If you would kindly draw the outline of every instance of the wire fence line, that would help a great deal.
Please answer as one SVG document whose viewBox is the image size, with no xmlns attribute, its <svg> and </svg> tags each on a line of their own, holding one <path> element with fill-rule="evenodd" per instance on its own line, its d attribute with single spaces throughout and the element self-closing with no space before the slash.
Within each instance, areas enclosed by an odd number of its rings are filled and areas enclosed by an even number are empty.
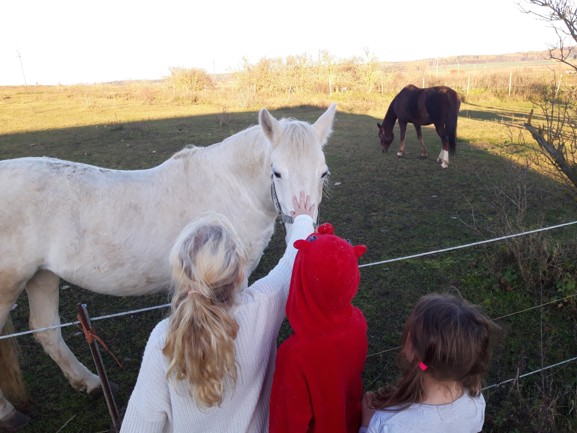
<svg viewBox="0 0 577 433">
<path fill-rule="evenodd" d="M 507 379 L 507 380 L 484 387 L 483 390 L 486 390 L 498 387 L 508 383 L 512 383 L 518 381 L 519 379 L 527 377 L 553 368 L 558 367 L 577 360 L 577 357 L 573 357 L 557 363 L 526 373 L 521 375 L 517 374 L 516 378 Z"/>
<path fill-rule="evenodd" d="M 501 241 L 517 237 L 524 236 L 566 227 L 577 224 L 577 220 L 569 222 L 499 237 L 455 246 L 386 260 L 359 265 L 359 268 L 375 266 L 448 252 Z M 563 361 L 526 373 L 504 381 L 487 386 L 482 390 L 487 390 L 517 381 L 522 378 L 563 365 L 577 360 L 576 356 Z M 90 319 L 92 321 L 99 321 L 152 311 L 170 307 L 169 303 L 160 305 L 95 317 Z M 45 331 L 79 325 L 79 320 L 62 324 L 0 336 L 0 340 L 22 336 Z M 564 301 L 577 296 L 577 293 L 568 296 L 550 301 L 528 308 L 504 315 L 493 319 L 494 320 L 499 320 L 519 314 L 541 308 L 547 305 Z M 390 352 L 400 348 L 396 347 L 367 355 L 367 358 Z"/>
<path fill-rule="evenodd" d="M 535 306 L 494 318 L 492 318 L 493 321 L 497 321 L 506 318 L 519 314 L 525 313 L 537 309 L 539 309 L 545 306 L 562 302 L 567 300 L 573 298 L 577 297 L 577 293 L 575 293 L 565 297 L 546 302 Z M 400 346 L 387 349 L 367 355 L 367 358 L 383 354 L 400 349 Z"/>
<path fill-rule="evenodd" d="M 426 256 L 458 250 L 505 240 L 513 238 L 561 228 L 577 224 L 577 221 L 569 222 L 541 228 L 522 232 L 514 234 L 502 236 L 495 238 L 470 243 L 427 252 L 380 261 L 361 265 L 359 265 L 359 268 L 367 267 L 391 263 L 393 262 L 412 259 Z"/>
<path fill-rule="evenodd" d="M 487 244 L 501 241 L 513 238 L 566 227 L 577 224 L 577 220 L 545 227 L 490 239 L 469 243 L 421 253 L 364 264 L 359 265 L 359 268 L 371 267 L 385 264 L 438 254 Z M 91 318 L 91 321 L 97 321 L 120 317 L 133 314 L 137 314 L 150 311 L 170 307 L 169 303 L 160 305 L 122 312 Z M 0 336 L 0 340 L 9 338 L 22 336 L 54 329 L 69 327 L 79 325 L 79 320 L 67 323 L 4 335 Z M 565 299 L 565 298 L 559 300 L 553 301 L 524 310 L 517 311 L 501 317 L 502 318 L 532 310 L 554 302 L 559 302 Z"/>
<path fill-rule="evenodd" d="M 79 325 L 81 321 L 75 321 L 41 328 L 37 328 L 32 330 L 24 331 L 0 336 L 0 340 L 14 337 L 18 337 L 28 335 L 45 331 Z M 165 304 L 133 310 L 122 312 L 96 317 L 92 317 L 89 319 L 93 322 L 96 321 L 103 320 L 125 316 L 135 314 L 156 310 L 169 307 L 171 304 Z"/>
<path fill-rule="evenodd" d="M 483 390 L 487 390 L 518 381 L 520 379 L 548 370 L 552 368 L 561 366 L 577 360 L 577 357 L 573 357 L 563 361 L 528 372 L 521 375 L 517 374 L 517 376 L 498 383 L 489 385 L 483 388 Z M 577 297 L 577 292 L 575 294 L 543 303 L 539 305 L 498 317 L 492 319 L 495 321 L 510 317 L 514 315 L 519 314 L 538 309 L 550 304 L 562 302 L 569 299 Z M 400 349 L 400 346 L 398 346 L 367 355 L 367 358 L 376 356 L 395 351 Z M 376 379 L 371 382 L 374 383 Z"/>
<path fill-rule="evenodd" d="M 555 225 L 495 238 L 442 249 L 401 257 L 361 265 L 358 267 L 367 267 L 391 263 L 397 261 L 406 260 L 442 253 L 458 250 L 505 240 L 513 238 L 566 227 L 577 224 L 577 221 L 574 221 Z M 577 360 L 577 356 L 555 364 L 547 366 L 501 382 L 487 386 L 482 390 L 486 390 L 501 386 L 505 384 L 515 382 L 521 379 L 549 369 L 563 365 Z M 576 297 L 577 293 L 571 295 L 528 308 L 507 314 L 493 319 L 494 320 L 499 320 L 541 308 L 547 305 L 561 302 Z M 400 349 L 400 347 L 395 347 L 368 355 L 367 358 L 391 352 Z"/>
</svg>

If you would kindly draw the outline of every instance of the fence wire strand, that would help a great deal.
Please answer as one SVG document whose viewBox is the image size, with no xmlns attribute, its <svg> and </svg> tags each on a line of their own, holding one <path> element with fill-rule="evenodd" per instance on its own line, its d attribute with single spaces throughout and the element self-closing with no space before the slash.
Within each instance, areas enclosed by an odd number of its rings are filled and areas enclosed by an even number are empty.
<svg viewBox="0 0 577 433">
<path fill-rule="evenodd" d="M 359 268 L 371 267 L 385 264 L 448 252 L 501 241 L 513 238 L 566 227 L 577 224 L 577 220 L 569 222 L 513 234 L 451 247 L 400 257 L 359 265 Z M 487 386 L 482 390 L 486 390 L 501 386 L 549 369 L 563 365 L 577 360 L 577 356 L 569 359 L 532 371 L 498 383 Z M 170 303 L 156 306 L 122 312 L 91 318 L 91 321 L 98 321 L 151 311 L 169 307 Z M 62 324 L 0 336 L 0 340 L 32 334 L 49 330 L 80 325 L 79 320 Z M 577 293 L 572 295 L 544 303 L 536 306 L 521 310 L 493 319 L 494 320 L 499 320 L 546 306 L 553 303 L 557 303 L 577 296 Z M 399 349 L 399 347 L 388 349 L 368 355 L 367 358 L 390 352 Z"/>
</svg>

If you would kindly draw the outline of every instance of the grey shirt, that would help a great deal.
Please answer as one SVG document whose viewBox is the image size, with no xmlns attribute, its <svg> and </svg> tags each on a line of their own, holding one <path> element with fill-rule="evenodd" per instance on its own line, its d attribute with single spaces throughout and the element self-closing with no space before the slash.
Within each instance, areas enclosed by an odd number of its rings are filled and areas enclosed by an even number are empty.
<svg viewBox="0 0 577 433">
<path fill-rule="evenodd" d="M 420 404 L 413 404 L 402 411 L 386 410 L 379 410 L 375 412 L 367 429 L 367 433 L 475 433 L 481 432 L 484 423 L 485 401 L 482 394 L 477 397 L 471 397 L 465 392 L 460 398 L 451 403 L 442 405 Z"/>
</svg>

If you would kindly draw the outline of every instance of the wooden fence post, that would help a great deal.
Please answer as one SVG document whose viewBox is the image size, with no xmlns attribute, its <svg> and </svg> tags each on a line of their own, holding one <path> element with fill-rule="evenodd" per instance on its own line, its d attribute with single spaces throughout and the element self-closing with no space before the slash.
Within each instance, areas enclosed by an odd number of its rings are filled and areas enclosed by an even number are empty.
<svg viewBox="0 0 577 433">
<path fill-rule="evenodd" d="M 81 304 L 77 304 L 78 314 L 78 318 L 81 323 L 86 339 L 89 345 L 92 356 L 100 379 L 103 392 L 112 421 L 113 427 L 115 432 L 119 432 L 119 416 L 118 411 L 111 388 L 97 343 L 98 338 L 94 333 L 87 310 L 86 304 Z"/>
</svg>

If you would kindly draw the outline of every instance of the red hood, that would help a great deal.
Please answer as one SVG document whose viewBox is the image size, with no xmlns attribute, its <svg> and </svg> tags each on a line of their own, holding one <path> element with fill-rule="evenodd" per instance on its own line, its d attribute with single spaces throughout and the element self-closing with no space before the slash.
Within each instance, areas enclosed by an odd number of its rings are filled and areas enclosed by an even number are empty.
<svg viewBox="0 0 577 433">
<path fill-rule="evenodd" d="M 313 233 L 305 240 L 298 240 L 293 244 L 298 250 L 293 269 L 289 294 L 286 309 L 287 317 L 295 334 L 300 337 L 313 337 L 334 329 L 345 323 L 350 319 L 353 309 L 351 302 L 357 292 L 360 280 L 360 274 L 358 266 L 358 258 L 364 254 L 367 246 L 361 245 L 353 246 L 345 240 L 333 234 L 334 230 L 331 224 L 324 224 L 319 226 L 318 233 Z"/>
</svg>

